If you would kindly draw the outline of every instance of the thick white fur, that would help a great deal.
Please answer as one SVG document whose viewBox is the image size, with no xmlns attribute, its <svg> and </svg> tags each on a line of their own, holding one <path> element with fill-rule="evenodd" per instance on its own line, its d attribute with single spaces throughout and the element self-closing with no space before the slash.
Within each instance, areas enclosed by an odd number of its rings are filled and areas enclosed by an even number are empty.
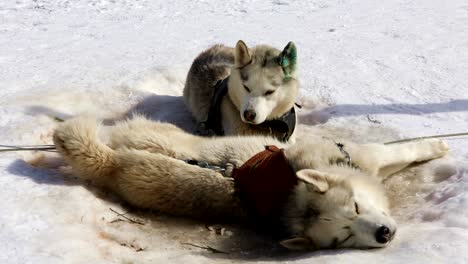
<svg viewBox="0 0 468 264">
<path fill-rule="evenodd" d="M 206 121 L 211 104 L 214 88 L 216 83 L 230 75 L 228 86 L 228 94 L 221 102 L 221 120 L 223 129 L 226 135 L 251 135 L 258 134 L 269 135 L 271 131 L 260 127 L 252 126 L 281 116 L 290 110 L 294 105 L 298 92 L 299 86 L 295 72 L 286 81 L 282 69 L 279 65 L 264 65 L 264 61 L 280 55 L 281 51 L 275 48 L 265 45 L 256 46 L 249 50 L 243 41 L 239 41 L 235 48 L 228 47 L 221 45 L 216 45 L 201 53 L 194 61 L 188 74 L 184 90 L 184 100 L 188 109 L 199 123 Z M 246 110 L 253 111 L 256 115 L 255 119 L 248 121 L 243 117 Z M 269 95 L 264 95 L 268 91 L 275 91 Z M 250 92 L 243 87 L 247 86 Z M 294 135 L 290 138 L 294 140 Z"/>
<path fill-rule="evenodd" d="M 187 164 L 183 159 L 194 159 L 221 166 L 227 165 L 240 166 L 253 155 L 263 150 L 265 145 L 274 145 L 285 148 L 285 154 L 300 181 L 291 195 L 287 204 L 284 208 L 282 220 L 292 238 L 282 242 L 283 246 L 293 249 L 309 249 L 335 247 L 353 247 L 362 248 L 386 246 L 390 241 L 383 243 L 376 242 L 376 230 L 385 224 L 394 235 L 396 222 L 391 218 L 386 197 L 380 182 L 387 176 L 402 169 L 412 163 L 437 158 L 447 154 L 448 148 L 444 142 L 434 139 L 394 145 L 342 143 L 358 169 L 336 162 L 345 157 L 332 140 L 319 137 L 311 137 L 299 144 L 286 145 L 270 137 L 256 136 L 240 136 L 209 138 L 191 135 L 170 124 L 150 121 L 138 116 L 132 120 L 120 122 L 106 130 L 109 144 L 105 145 L 97 135 L 101 127 L 93 118 L 77 118 L 64 122 L 54 132 L 54 141 L 58 150 L 72 167 L 77 176 L 87 179 L 99 186 L 111 189 L 133 206 L 158 210 L 166 213 L 194 217 L 245 219 L 246 215 L 234 190 L 234 182 L 214 171 Z"/>
</svg>

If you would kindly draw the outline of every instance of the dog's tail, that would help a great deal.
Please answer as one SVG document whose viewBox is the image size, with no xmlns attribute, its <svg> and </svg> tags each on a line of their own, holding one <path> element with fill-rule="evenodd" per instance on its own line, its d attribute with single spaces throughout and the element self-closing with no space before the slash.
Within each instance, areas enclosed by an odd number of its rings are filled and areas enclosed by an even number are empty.
<svg viewBox="0 0 468 264">
<path fill-rule="evenodd" d="M 110 148 L 98 139 L 98 133 L 99 125 L 95 119 L 86 117 L 79 117 L 67 121 L 62 124 L 54 131 L 53 140 L 58 151 L 71 166 L 74 172 L 81 178 L 90 180 L 94 183 L 101 184 L 105 178 L 109 175 L 116 169 L 115 165 L 117 165 L 115 151 Z"/>
</svg>

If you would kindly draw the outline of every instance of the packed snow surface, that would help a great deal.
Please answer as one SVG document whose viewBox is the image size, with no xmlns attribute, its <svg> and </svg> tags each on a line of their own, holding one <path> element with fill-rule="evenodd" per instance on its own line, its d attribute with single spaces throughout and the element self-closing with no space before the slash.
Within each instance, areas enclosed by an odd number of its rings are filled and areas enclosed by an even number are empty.
<svg viewBox="0 0 468 264">
<path fill-rule="evenodd" d="M 105 120 L 117 119 L 136 113 L 190 127 L 192 120 L 182 104 L 181 94 L 187 71 L 194 57 L 212 44 L 221 43 L 232 46 L 241 38 L 249 45 L 266 44 L 281 48 L 291 41 L 297 44 L 301 92 L 298 102 L 302 104 L 300 133 L 327 133 L 349 137 L 359 142 L 384 142 L 401 138 L 468 131 L 468 4 L 467 0 L 319 1 L 243 1 L 75 0 L 2 0 L 0 4 L 0 144 L 50 144 L 56 117 L 65 118 L 82 114 L 93 114 Z M 44 161 L 51 153 L 0 153 L 0 227 L 0 263 L 228 263 L 244 261 L 303 263 L 468 263 L 468 137 L 446 139 L 451 148 L 450 156 L 414 167 L 395 175 L 385 182 L 399 226 L 396 238 L 388 248 L 375 250 L 332 250 L 302 253 L 286 253 L 274 243 L 243 227 L 194 221 L 130 209 L 113 196 L 57 171 L 55 166 L 44 168 Z M 200 247 L 211 247 L 225 253 L 216 253 Z M 129 211 L 127 215 L 133 222 L 117 214 Z"/>
</svg>

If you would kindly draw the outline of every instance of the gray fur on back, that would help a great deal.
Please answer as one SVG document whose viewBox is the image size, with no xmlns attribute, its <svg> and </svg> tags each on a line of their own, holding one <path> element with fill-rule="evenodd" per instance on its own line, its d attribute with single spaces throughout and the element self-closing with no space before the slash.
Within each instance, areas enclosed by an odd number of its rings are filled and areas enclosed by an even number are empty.
<svg viewBox="0 0 468 264">
<path fill-rule="evenodd" d="M 188 109 L 196 120 L 198 122 L 202 122 L 206 121 L 211 104 L 211 99 L 213 95 L 215 85 L 218 81 L 223 79 L 230 75 L 230 69 L 234 64 L 234 49 L 220 44 L 211 47 L 200 54 L 194 61 L 189 71 L 183 93 L 184 97 L 184 101 Z"/>
</svg>

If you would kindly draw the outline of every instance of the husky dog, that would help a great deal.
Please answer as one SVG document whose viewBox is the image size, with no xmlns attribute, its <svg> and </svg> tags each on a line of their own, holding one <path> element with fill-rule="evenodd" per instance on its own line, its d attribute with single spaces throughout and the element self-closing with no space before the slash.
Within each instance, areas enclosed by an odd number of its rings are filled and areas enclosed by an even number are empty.
<svg viewBox="0 0 468 264">
<path fill-rule="evenodd" d="M 108 144 L 104 144 L 98 135 L 102 127 L 93 118 L 78 118 L 69 120 L 60 125 L 54 132 L 54 142 L 59 152 L 70 165 L 76 175 L 98 186 L 110 189 L 132 205 L 140 208 L 153 209 L 169 214 L 193 217 L 238 219 L 239 221 L 253 219 L 249 204 L 254 204 L 266 196 L 264 204 L 276 206 L 279 214 L 274 216 L 282 225 L 288 234 L 281 242 L 288 249 L 348 248 L 386 247 L 394 237 L 397 227 L 390 214 L 387 199 L 381 183 L 383 179 L 413 163 L 442 157 L 448 150 L 447 144 L 437 139 L 430 139 L 393 145 L 373 144 L 337 143 L 331 139 L 311 136 L 299 144 L 285 144 L 272 137 L 256 136 L 201 137 L 189 134 L 170 124 L 150 121 L 140 117 L 118 123 L 107 131 Z M 225 176 L 235 175 L 258 153 L 264 151 L 266 145 L 274 145 L 281 148 L 279 160 L 283 159 L 291 172 L 274 171 L 277 175 L 266 175 L 253 190 L 259 194 L 249 201 L 243 193 L 243 182 Z M 271 192 L 271 187 L 288 176 L 282 174 L 292 174 L 293 184 L 277 191 L 286 191 L 283 201 L 270 202 L 270 198 L 276 199 L 280 192 Z M 228 165 L 235 167 L 224 174 L 214 169 Z M 209 164 L 209 168 L 193 165 L 193 161 L 199 164 Z M 250 171 L 260 166 L 256 160 Z M 261 222 L 272 219 L 259 218 Z"/>
<path fill-rule="evenodd" d="M 242 135 L 263 134 L 272 135 L 284 141 L 294 139 L 293 135 L 296 122 L 294 103 L 298 93 L 298 82 L 296 78 L 296 71 L 297 51 L 293 42 L 289 42 L 282 52 L 268 45 L 260 45 L 249 49 L 243 41 L 239 40 L 234 48 L 219 45 L 215 45 L 200 54 L 194 61 L 189 71 L 183 93 L 185 104 L 196 120 L 201 134 L 232 135 Z"/>
</svg>

